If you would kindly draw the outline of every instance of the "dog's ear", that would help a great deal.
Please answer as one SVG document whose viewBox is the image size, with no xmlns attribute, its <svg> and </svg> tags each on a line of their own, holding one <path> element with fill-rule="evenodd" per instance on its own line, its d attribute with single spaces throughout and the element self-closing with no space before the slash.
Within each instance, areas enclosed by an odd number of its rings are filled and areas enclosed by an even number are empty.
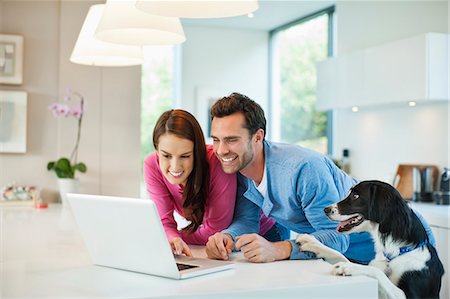
<svg viewBox="0 0 450 299">
<path fill-rule="evenodd" d="M 385 186 L 381 187 L 380 194 L 379 195 L 380 203 L 379 207 L 381 212 L 379 224 L 380 224 L 379 229 L 380 233 L 389 233 L 398 236 L 404 233 L 404 229 L 408 227 L 406 210 L 403 206 L 404 204 L 404 200 L 396 189 L 391 186 Z"/>
<path fill-rule="evenodd" d="M 375 222 L 379 223 L 380 219 L 380 214 L 382 210 L 380 210 L 379 201 L 379 187 L 375 184 L 370 184 L 369 186 L 369 190 L 368 195 L 369 193 L 368 202 L 368 219 Z"/>
<path fill-rule="evenodd" d="M 369 210 L 368 208 L 369 215 L 369 219 L 378 223 L 381 223 L 385 217 L 389 217 L 388 215 L 390 211 L 389 207 L 395 200 L 392 193 L 387 190 L 384 186 L 377 183 L 371 183 L 369 186 Z"/>
</svg>

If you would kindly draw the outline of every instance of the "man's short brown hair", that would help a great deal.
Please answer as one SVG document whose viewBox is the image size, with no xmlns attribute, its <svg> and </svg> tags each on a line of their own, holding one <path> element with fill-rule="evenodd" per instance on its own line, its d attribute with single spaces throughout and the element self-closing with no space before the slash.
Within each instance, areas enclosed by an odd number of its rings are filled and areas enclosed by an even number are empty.
<svg viewBox="0 0 450 299">
<path fill-rule="evenodd" d="M 260 128 L 266 132 L 266 119 L 263 110 L 259 104 L 252 100 L 248 97 L 242 94 L 235 92 L 216 101 L 211 108 L 211 120 L 215 117 L 219 117 L 217 118 L 228 116 L 237 112 L 243 113 L 245 118 L 245 128 L 249 130 L 250 136 L 254 135 Z"/>
</svg>

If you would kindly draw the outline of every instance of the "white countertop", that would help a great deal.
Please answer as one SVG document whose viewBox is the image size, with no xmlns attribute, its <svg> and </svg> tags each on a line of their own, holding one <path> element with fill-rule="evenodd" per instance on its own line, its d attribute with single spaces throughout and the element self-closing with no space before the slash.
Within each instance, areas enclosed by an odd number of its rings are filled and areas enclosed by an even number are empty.
<svg viewBox="0 0 450 299">
<path fill-rule="evenodd" d="M 430 226 L 434 226 L 444 228 L 450 229 L 450 205 L 437 205 L 433 203 L 413 202 L 408 202 L 410 207 L 420 212 L 428 222 Z"/>
<path fill-rule="evenodd" d="M 262 298 L 300 297 L 307 298 L 321 297 L 338 298 L 377 298 L 377 285 L 375 280 L 365 277 L 339 277 L 330 275 L 331 265 L 321 260 L 299 261 L 284 261 L 262 264 L 255 264 L 245 261 L 240 253 L 232 254 L 232 261 L 236 262 L 236 269 L 180 281 L 92 265 L 88 254 L 69 209 L 52 204 L 49 209 L 39 210 L 28 207 L 0 207 L 1 246 L 0 257 L 0 298 L 60 298 L 64 297 L 87 298 L 170 298 L 174 297 L 195 298 L 231 298 L 249 297 Z M 199 247 L 193 249 L 195 256 L 205 256 L 203 248 Z"/>
</svg>

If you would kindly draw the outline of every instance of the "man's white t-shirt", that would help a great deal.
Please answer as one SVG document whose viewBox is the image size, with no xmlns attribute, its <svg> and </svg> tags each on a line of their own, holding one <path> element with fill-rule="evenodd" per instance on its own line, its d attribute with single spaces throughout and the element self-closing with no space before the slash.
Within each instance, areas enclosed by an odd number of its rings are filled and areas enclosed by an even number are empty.
<svg viewBox="0 0 450 299">
<path fill-rule="evenodd" d="M 254 183 L 256 188 L 263 197 L 264 198 L 266 197 L 267 193 L 267 180 L 266 171 L 266 167 L 264 167 L 264 170 L 262 179 L 260 184 L 258 186 L 254 180 L 253 183 Z"/>
</svg>

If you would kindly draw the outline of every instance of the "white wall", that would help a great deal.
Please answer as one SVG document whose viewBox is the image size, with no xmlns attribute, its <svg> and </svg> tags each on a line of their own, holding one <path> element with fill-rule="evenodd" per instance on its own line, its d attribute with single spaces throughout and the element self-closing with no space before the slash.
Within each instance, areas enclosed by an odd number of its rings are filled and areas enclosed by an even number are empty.
<svg viewBox="0 0 450 299">
<path fill-rule="evenodd" d="M 185 26 L 184 30 L 187 40 L 182 46 L 182 85 L 181 90 L 182 108 L 194 113 L 205 129 L 208 117 L 208 110 L 206 105 L 198 105 L 199 101 L 203 104 L 209 96 L 216 98 L 224 96 L 234 92 L 239 92 L 248 96 L 262 105 L 266 112 L 268 93 L 268 33 L 263 31 L 241 30 L 210 27 L 203 27 Z"/>
<path fill-rule="evenodd" d="M 334 141 L 333 150 L 336 155 L 340 155 L 343 148 L 349 148 L 353 175 L 360 179 L 371 179 L 391 180 L 399 163 L 418 163 L 435 164 L 441 168 L 449 165 L 449 106 L 447 101 L 443 103 L 420 104 L 415 107 L 381 106 L 361 110 L 357 114 L 347 110 L 337 110 L 334 114 Z M 336 7 L 337 19 L 337 55 L 426 32 L 448 32 L 448 5 L 446 1 L 436 2 L 427 1 L 421 2 L 406 1 L 402 2 L 392 2 L 378 1 L 374 2 L 338 1 Z M 405 82 L 405 86 L 398 86 L 403 89 L 409 83 Z"/>
<path fill-rule="evenodd" d="M 24 35 L 24 52 L 23 85 L 0 85 L 1 90 L 19 90 L 28 92 L 27 131 L 27 154 L 8 154 L 0 153 L 0 188 L 15 182 L 19 185 L 35 185 L 45 187 L 56 185 L 56 180 L 46 171 L 46 162 L 57 157 L 57 125 L 47 108 L 58 96 L 58 85 L 59 81 L 58 72 L 59 42 L 58 38 L 59 30 L 59 4 L 55 2 L 46 2 L 34 3 L 22 1 L 3 1 L 0 18 L 2 26 L 0 32 L 5 33 Z"/>
<path fill-rule="evenodd" d="M 2 0 L 0 20 L 3 32 L 22 34 L 25 39 L 25 82 L 20 86 L 0 86 L 1 89 L 25 90 L 29 93 L 28 120 L 28 149 L 26 155 L 0 154 L 0 187 L 14 182 L 20 185 L 35 185 L 39 187 L 56 189 L 56 180 L 54 174 L 46 170 L 47 162 L 63 155 L 69 156 L 75 141 L 76 125 L 75 119 L 53 119 L 46 107 L 61 97 L 67 85 L 82 93 L 86 97 L 87 111 L 84 117 L 79 155 L 79 159 L 88 165 L 88 173 L 78 175 L 81 181 L 81 192 L 133 196 L 139 196 L 139 187 L 141 168 L 139 164 L 140 140 L 140 67 L 116 68 L 101 68 L 76 65 L 69 62 L 71 52 L 88 9 L 93 2 L 81 1 L 49 1 L 43 2 Z M 210 28 L 185 27 L 187 40 L 182 47 L 182 68 L 181 107 L 195 113 L 203 123 L 207 122 L 208 110 L 196 106 L 199 97 L 211 96 L 218 97 L 237 91 L 246 94 L 267 108 L 268 72 L 268 32 Z"/>
<path fill-rule="evenodd" d="M 78 175 L 81 182 L 81 192 L 103 194 L 130 196 L 139 196 L 139 188 L 141 169 L 139 164 L 140 148 L 140 67 L 110 68 L 93 67 L 76 65 L 69 62 L 71 52 L 91 2 L 83 1 L 3 1 L 0 18 L 2 22 L 2 32 L 22 34 L 25 40 L 24 83 L 20 86 L 0 86 L 0 89 L 23 90 L 28 92 L 27 154 L 0 154 L 0 187 L 15 182 L 19 185 L 35 185 L 40 188 L 56 188 L 56 179 L 55 174 L 46 170 L 46 163 L 63 155 L 69 156 L 74 145 L 76 134 L 76 121 L 72 119 L 53 119 L 47 108 L 49 104 L 62 98 L 63 92 L 67 86 L 83 94 L 86 100 L 87 108 L 83 121 L 80 149 L 78 159 L 88 165 L 88 173 Z"/>
<path fill-rule="evenodd" d="M 77 1 L 73 2 L 62 2 L 60 16 L 61 21 L 59 75 L 61 92 L 69 85 L 83 92 L 87 100 L 87 109 L 79 158 L 85 161 L 90 168 L 82 183 L 86 191 L 101 194 L 136 196 L 140 196 L 140 176 L 141 172 L 140 157 L 140 99 L 141 87 L 140 83 L 141 71 L 140 67 L 122 67 L 116 68 L 83 66 L 70 63 L 69 58 L 74 44 L 89 7 L 93 3 Z M 62 148 L 64 152 L 70 151 L 70 145 Z M 61 129 L 59 139 L 64 138 L 64 131 Z"/>
</svg>

